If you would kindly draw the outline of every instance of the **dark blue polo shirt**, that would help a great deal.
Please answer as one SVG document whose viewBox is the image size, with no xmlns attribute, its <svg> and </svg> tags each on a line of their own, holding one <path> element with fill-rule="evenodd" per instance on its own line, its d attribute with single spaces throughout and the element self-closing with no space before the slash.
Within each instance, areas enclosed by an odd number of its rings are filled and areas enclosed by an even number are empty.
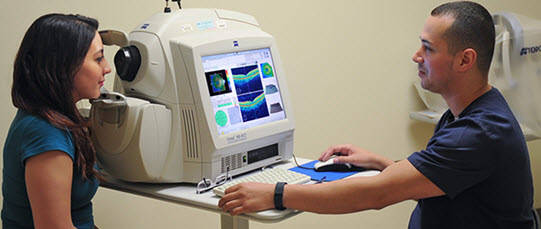
<svg viewBox="0 0 541 229">
<path fill-rule="evenodd" d="M 443 196 L 421 199 L 411 216 L 409 228 L 414 229 L 470 228 L 475 229 L 484 228 L 499 229 L 531 229 L 533 221 L 532 207 L 533 201 L 533 188 L 528 149 L 521 128 L 501 93 L 497 89 L 493 88 L 470 104 L 456 119 L 448 109 L 437 124 L 434 134 L 428 143 L 426 149 L 412 154 L 408 159 L 420 172 L 447 194 Z"/>
</svg>

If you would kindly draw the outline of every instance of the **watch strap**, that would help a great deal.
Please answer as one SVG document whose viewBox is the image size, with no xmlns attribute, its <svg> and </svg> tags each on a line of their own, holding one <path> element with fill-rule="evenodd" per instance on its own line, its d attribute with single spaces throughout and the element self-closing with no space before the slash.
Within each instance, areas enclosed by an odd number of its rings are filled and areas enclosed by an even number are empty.
<svg viewBox="0 0 541 229">
<path fill-rule="evenodd" d="M 275 187 L 274 194 L 274 201 L 275 209 L 279 210 L 283 210 L 287 209 L 283 206 L 283 195 L 285 183 L 286 184 L 288 183 L 284 182 L 278 182 Z"/>
</svg>

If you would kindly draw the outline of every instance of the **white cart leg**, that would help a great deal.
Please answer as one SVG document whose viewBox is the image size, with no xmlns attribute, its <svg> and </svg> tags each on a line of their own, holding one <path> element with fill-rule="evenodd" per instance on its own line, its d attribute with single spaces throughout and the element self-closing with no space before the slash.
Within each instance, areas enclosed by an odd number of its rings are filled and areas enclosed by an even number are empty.
<svg viewBox="0 0 541 229">
<path fill-rule="evenodd" d="M 247 219 L 243 219 L 239 217 L 235 217 L 227 214 L 220 214 L 221 220 L 221 229 L 249 229 L 249 222 Z"/>
</svg>

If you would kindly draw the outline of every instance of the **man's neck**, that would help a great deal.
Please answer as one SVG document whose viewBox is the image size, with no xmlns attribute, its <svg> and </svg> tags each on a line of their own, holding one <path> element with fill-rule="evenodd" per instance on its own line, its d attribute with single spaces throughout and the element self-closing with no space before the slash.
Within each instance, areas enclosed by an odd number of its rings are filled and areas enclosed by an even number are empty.
<svg viewBox="0 0 541 229">
<path fill-rule="evenodd" d="M 487 83 L 474 87 L 464 88 L 457 90 L 460 92 L 446 94 L 442 96 L 446 102 L 450 109 L 452 113 L 455 117 L 459 117 L 460 113 L 475 100 L 487 92 L 492 89 L 492 86 Z"/>
</svg>

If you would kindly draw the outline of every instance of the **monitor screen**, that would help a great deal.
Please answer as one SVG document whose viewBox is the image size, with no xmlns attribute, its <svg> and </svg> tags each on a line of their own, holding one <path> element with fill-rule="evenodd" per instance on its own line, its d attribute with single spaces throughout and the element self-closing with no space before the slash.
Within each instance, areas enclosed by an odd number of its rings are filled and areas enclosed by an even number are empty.
<svg viewBox="0 0 541 229">
<path fill-rule="evenodd" d="M 286 118 L 283 104 L 271 53 L 269 48 L 205 56 L 202 57 L 202 63 L 205 73 L 208 90 L 213 108 L 218 134 L 221 135 L 241 130 L 284 119 Z"/>
</svg>

